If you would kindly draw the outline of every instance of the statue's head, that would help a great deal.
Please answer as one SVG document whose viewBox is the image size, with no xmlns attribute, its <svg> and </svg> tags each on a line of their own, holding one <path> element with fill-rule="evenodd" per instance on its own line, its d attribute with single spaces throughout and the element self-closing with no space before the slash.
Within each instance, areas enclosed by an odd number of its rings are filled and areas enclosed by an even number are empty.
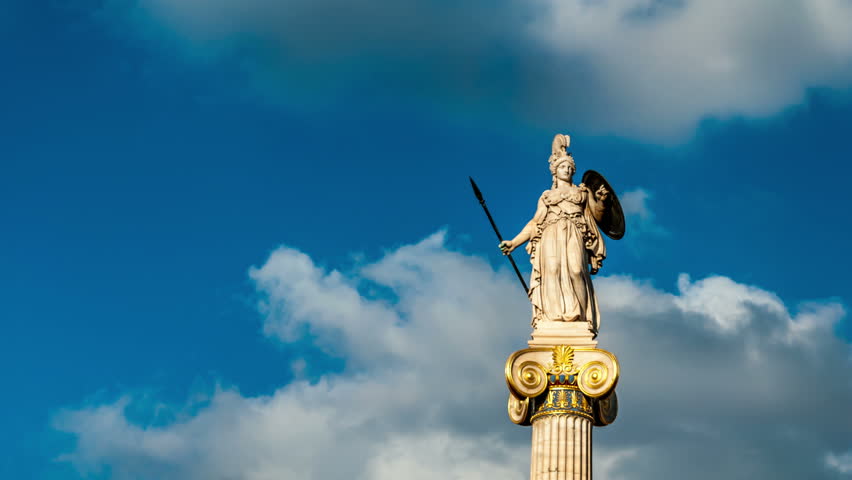
<svg viewBox="0 0 852 480">
<path fill-rule="evenodd" d="M 571 178 L 576 171 L 576 167 L 572 155 L 567 149 L 570 144 L 570 136 L 562 134 L 556 134 L 552 143 L 552 153 L 549 159 L 550 169 L 555 185 L 557 178 L 567 181 Z"/>
<path fill-rule="evenodd" d="M 565 152 L 561 155 L 555 154 L 550 157 L 549 161 L 550 167 L 550 171 L 554 179 L 559 178 L 565 180 L 563 173 L 567 167 L 568 171 L 567 176 L 569 179 L 576 171 L 576 166 L 573 158 L 570 152 Z"/>
</svg>

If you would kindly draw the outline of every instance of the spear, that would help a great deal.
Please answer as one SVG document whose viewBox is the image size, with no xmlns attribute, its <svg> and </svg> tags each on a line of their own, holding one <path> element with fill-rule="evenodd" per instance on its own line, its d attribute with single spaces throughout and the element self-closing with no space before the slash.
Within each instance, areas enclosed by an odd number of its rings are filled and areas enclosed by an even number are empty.
<svg viewBox="0 0 852 480">
<path fill-rule="evenodd" d="M 481 192 L 472 177 L 469 177 L 471 185 L 475 195 L 483 209 L 500 242 L 504 241 L 491 215 Z M 529 290 L 526 283 L 513 258 L 510 253 L 505 256 L 507 256 L 527 296 L 529 296 Z"/>
</svg>

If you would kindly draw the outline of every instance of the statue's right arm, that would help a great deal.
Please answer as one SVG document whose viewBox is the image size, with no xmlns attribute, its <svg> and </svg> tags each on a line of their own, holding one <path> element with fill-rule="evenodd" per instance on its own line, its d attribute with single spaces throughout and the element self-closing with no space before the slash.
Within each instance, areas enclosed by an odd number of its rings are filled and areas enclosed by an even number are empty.
<svg viewBox="0 0 852 480">
<path fill-rule="evenodd" d="M 547 212 L 547 208 L 543 200 L 540 198 L 538 202 L 537 209 L 533 217 L 515 238 L 507 242 L 505 241 L 500 244 L 502 250 L 506 253 L 510 252 L 519 246 L 529 241 L 538 224 L 543 220 Z"/>
</svg>

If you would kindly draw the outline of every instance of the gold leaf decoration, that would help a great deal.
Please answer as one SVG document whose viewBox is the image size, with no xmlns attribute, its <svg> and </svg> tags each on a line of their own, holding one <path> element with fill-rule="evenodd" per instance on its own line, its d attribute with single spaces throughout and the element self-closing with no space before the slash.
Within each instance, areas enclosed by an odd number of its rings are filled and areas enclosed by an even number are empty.
<svg viewBox="0 0 852 480">
<path fill-rule="evenodd" d="M 510 393 L 507 408 L 509 416 L 512 422 L 518 424 L 526 424 L 529 405 L 529 399 L 525 398 L 521 399 L 515 396 Z"/>
<path fill-rule="evenodd" d="M 569 375 L 575 373 L 573 362 L 574 360 L 574 350 L 571 346 L 560 345 L 553 347 L 552 357 L 553 363 L 548 368 L 548 374 L 558 375 L 562 374 Z"/>
</svg>

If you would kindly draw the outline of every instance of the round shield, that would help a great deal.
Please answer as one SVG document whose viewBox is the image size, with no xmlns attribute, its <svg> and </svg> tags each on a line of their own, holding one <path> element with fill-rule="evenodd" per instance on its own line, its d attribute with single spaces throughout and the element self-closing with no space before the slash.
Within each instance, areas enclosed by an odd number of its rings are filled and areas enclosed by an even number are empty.
<svg viewBox="0 0 852 480">
<path fill-rule="evenodd" d="M 599 173 L 593 170 L 589 170 L 584 173 L 582 183 L 586 185 L 593 194 L 602 186 L 610 193 L 606 202 L 607 207 L 602 218 L 598 223 L 599 228 L 609 237 L 616 240 L 621 239 L 625 233 L 625 220 L 622 208 L 614 190 L 603 176 Z"/>
</svg>

